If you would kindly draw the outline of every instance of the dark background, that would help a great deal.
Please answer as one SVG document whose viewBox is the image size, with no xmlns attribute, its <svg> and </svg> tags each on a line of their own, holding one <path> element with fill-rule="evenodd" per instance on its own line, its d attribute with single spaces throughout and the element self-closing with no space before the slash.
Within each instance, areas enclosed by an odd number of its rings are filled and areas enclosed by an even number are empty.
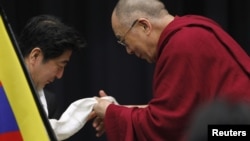
<svg viewBox="0 0 250 141">
<path fill-rule="evenodd" d="M 87 43 L 87 47 L 72 55 L 71 61 L 65 70 L 64 77 L 47 86 L 47 88 L 56 94 L 60 107 L 57 112 L 60 114 L 68 107 L 70 103 L 78 99 L 87 97 L 98 96 L 98 90 L 103 89 L 110 95 L 114 96 L 120 104 L 146 104 L 151 97 L 151 83 L 154 64 L 149 64 L 145 61 L 127 54 L 124 48 L 116 43 L 116 39 L 113 34 L 110 22 L 111 13 L 117 1 L 118 0 L 31 0 L 0 0 L 0 2 L 6 13 L 10 23 L 14 31 L 17 36 L 27 20 L 34 16 L 41 14 L 51 14 L 62 19 L 63 22 L 75 28 L 81 32 L 86 39 Z M 250 52 L 250 0 L 163 0 L 171 14 L 175 15 L 194 14 L 203 15 L 211 18 L 218 22 L 249 54 Z M 100 138 L 95 138 L 95 131 L 92 126 L 90 121 L 76 134 L 66 141 L 106 141 L 105 135 Z"/>
</svg>

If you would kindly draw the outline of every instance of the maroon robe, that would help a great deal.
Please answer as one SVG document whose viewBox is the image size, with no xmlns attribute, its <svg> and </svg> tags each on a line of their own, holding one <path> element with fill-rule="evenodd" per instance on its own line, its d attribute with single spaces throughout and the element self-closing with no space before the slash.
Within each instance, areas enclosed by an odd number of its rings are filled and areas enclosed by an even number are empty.
<svg viewBox="0 0 250 141">
<path fill-rule="evenodd" d="M 158 45 L 158 52 L 154 75 L 153 86 L 153 98 L 148 104 L 148 108 L 128 108 L 121 106 L 112 104 L 107 108 L 106 115 L 104 120 L 105 124 L 108 141 L 176 141 L 185 140 L 185 133 L 194 110 L 201 104 L 219 97 L 223 97 L 233 101 L 244 100 L 250 103 L 250 61 L 249 57 L 237 43 L 217 24 L 211 20 L 204 17 L 189 15 L 181 17 L 176 16 L 174 20 L 165 28 L 160 38 Z"/>
</svg>

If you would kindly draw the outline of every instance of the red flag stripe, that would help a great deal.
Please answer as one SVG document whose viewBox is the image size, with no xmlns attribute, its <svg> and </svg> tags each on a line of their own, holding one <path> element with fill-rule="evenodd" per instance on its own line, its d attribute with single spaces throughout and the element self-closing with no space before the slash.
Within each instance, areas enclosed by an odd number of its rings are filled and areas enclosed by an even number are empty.
<svg viewBox="0 0 250 141">
<path fill-rule="evenodd" d="M 23 141 L 21 134 L 19 131 L 14 131 L 16 132 L 10 132 L 2 134 L 0 134 L 0 141 Z"/>
</svg>

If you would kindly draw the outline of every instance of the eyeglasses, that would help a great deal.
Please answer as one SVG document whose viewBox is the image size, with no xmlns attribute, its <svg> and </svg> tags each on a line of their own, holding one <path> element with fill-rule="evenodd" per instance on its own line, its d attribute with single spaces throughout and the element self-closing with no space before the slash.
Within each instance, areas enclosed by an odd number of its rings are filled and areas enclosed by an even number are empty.
<svg viewBox="0 0 250 141">
<path fill-rule="evenodd" d="M 128 46 L 127 45 L 125 42 L 125 38 L 126 36 L 132 29 L 138 21 L 138 19 L 136 19 L 132 24 L 131 26 L 128 30 L 124 35 L 123 37 L 118 38 L 118 41 L 117 41 L 120 45 L 124 46 Z"/>
</svg>

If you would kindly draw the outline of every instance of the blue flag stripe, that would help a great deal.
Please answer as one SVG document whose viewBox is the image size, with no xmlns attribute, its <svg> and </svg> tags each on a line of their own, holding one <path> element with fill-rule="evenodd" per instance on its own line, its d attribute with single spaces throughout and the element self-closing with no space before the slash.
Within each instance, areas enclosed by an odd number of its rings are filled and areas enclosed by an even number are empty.
<svg viewBox="0 0 250 141">
<path fill-rule="evenodd" d="M 16 131 L 20 130 L 19 129 L 15 118 L 12 110 L 9 103 L 3 88 L 0 84 L 0 126 L 1 124 L 0 129 L 0 134 L 7 132 Z"/>
</svg>

